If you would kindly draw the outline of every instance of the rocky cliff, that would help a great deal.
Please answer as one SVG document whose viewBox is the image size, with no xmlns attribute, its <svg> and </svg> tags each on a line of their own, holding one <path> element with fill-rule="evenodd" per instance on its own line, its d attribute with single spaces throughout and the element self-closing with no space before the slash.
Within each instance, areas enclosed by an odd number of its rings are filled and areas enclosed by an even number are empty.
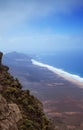
<svg viewBox="0 0 83 130">
<path fill-rule="evenodd" d="M 3 53 L 0 52 L 0 130 L 53 130 L 53 127 L 51 123 L 46 117 L 43 111 L 43 108 L 41 102 L 33 96 L 31 95 L 30 94 L 29 90 L 24 90 L 23 91 L 22 86 L 19 82 L 18 79 L 14 79 L 8 72 L 9 67 L 4 66 L 1 64 L 2 58 Z"/>
</svg>

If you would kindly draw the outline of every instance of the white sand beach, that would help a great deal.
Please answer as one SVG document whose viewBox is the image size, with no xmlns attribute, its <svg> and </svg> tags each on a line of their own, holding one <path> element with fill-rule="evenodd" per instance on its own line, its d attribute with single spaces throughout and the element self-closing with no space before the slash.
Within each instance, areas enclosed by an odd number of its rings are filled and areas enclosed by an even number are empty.
<svg viewBox="0 0 83 130">
<path fill-rule="evenodd" d="M 33 59 L 31 60 L 32 62 L 32 64 L 42 67 L 46 68 L 56 74 L 57 74 L 67 80 L 73 83 L 78 85 L 79 87 L 83 88 L 83 78 L 77 75 L 69 73 L 61 69 L 59 69 L 49 65 L 41 63 Z"/>
</svg>

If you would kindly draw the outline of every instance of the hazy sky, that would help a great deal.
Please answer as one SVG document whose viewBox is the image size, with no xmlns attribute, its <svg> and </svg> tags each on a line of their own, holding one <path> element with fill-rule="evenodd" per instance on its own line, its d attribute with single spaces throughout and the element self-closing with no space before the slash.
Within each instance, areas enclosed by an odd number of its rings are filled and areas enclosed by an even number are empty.
<svg viewBox="0 0 83 130">
<path fill-rule="evenodd" d="M 83 0 L 0 0 L 0 50 L 5 52 L 6 51 L 21 51 L 26 52 L 31 50 L 32 51 L 52 51 L 72 49 L 78 49 L 83 48 Z"/>
</svg>

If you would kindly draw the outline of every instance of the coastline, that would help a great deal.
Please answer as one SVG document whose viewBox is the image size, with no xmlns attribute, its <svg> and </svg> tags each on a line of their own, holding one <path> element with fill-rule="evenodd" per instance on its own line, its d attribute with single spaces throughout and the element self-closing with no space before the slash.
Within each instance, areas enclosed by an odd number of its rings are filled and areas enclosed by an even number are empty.
<svg viewBox="0 0 83 130">
<path fill-rule="evenodd" d="M 73 74 L 67 72 L 62 70 L 63 69 L 59 69 L 49 65 L 45 64 L 44 64 L 33 59 L 31 59 L 32 64 L 45 68 L 46 68 L 52 72 L 58 75 L 66 80 L 71 82 L 77 85 L 81 88 L 83 88 L 83 78 L 77 75 Z"/>
</svg>

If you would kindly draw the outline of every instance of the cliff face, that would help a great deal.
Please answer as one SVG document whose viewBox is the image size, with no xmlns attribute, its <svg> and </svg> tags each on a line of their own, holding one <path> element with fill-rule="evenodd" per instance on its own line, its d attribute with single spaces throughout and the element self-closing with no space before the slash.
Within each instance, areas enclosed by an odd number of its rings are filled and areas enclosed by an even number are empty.
<svg viewBox="0 0 83 130">
<path fill-rule="evenodd" d="M 9 107 L 9 105 L 4 97 L 4 98 L 0 95 L 0 130 L 18 130 L 18 128 L 17 128 L 17 121 L 19 121 L 21 119 L 19 115 L 19 119 L 17 120 L 16 114 L 17 115 L 17 112 L 12 110 L 14 110 Z M 18 107 L 18 106 L 17 107 Z M 18 109 L 19 109 L 19 108 Z"/>
<path fill-rule="evenodd" d="M 53 130 L 53 127 L 49 120 L 48 120 L 43 112 L 42 103 L 41 105 L 40 101 L 30 94 L 29 90 L 22 90 L 22 87 L 18 80 L 19 79 L 14 79 L 8 72 L 8 67 L 4 66 L 1 64 L 2 58 L 3 53 L 0 53 L 0 130 Z"/>
</svg>

